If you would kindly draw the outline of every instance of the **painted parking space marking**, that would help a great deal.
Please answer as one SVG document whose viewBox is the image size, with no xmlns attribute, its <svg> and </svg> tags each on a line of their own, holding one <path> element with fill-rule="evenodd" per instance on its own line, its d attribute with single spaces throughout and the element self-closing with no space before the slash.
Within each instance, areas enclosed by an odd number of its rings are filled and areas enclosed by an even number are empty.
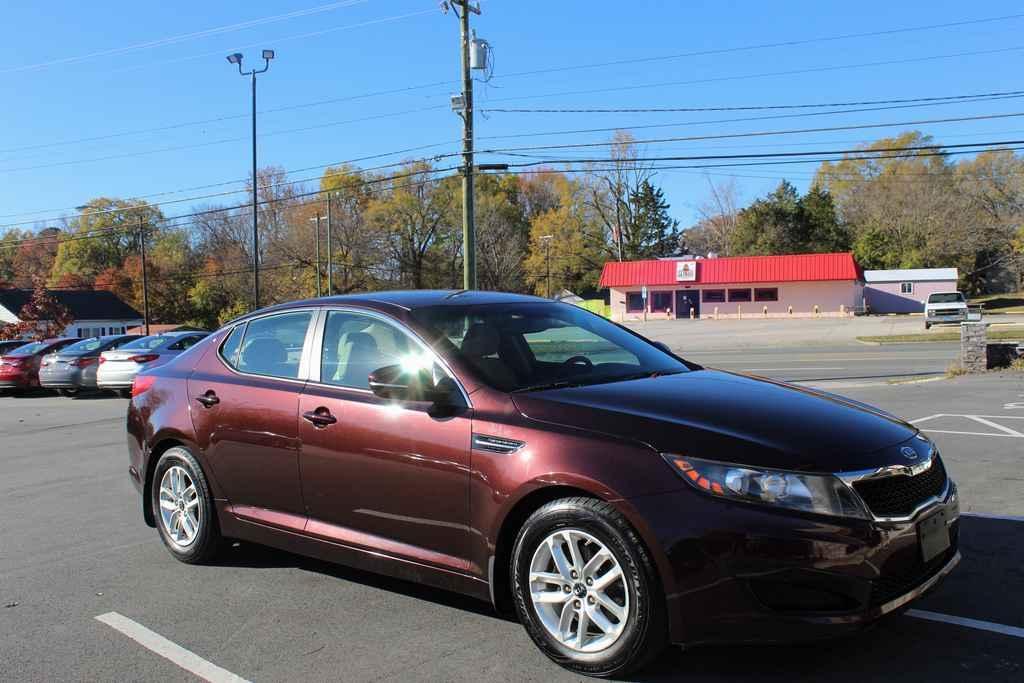
<svg viewBox="0 0 1024 683">
<path fill-rule="evenodd" d="M 996 431 L 972 431 L 964 429 L 950 429 L 934 428 L 927 426 L 922 427 L 923 430 L 932 433 L 939 433 L 994 437 L 1024 438 L 1024 433 L 1018 430 L 1024 427 L 1024 423 L 1014 422 L 1012 427 L 1001 423 L 1008 420 L 1013 421 L 1024 420 L 1024 416 L 1014 415 L 988 415 L 966 414 L 935 414 L 910 421 L 917 426 L 925 422 L 947 418 L 951 418 L 968 421 Z"/>
<path fill-rule="evenodd" d="M 210 662 L 130 619 L 116 612 L 109 612 L 95 617 L 95 619 L 107 625 L 133 640 L 152 652 L 172 662 L 181 668 L 210 683 L 250 683 L 246 680 Z"/>
<path fill-rule="evenodd" d="M 1024 639 L 1024 628 L 980 620 L 914 609 L 910 609 L 905 614 L 910 617 L 971 628 Z"/>
</svg>

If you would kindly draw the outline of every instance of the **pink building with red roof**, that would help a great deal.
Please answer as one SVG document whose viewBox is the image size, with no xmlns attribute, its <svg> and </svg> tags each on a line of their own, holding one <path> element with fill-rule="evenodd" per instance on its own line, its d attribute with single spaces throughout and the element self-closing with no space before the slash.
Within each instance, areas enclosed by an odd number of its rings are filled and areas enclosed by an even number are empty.
<svg viewBox="0 0 1024 683">
<path fill-rule="evenodd" d="M 618 321 L 665 318 L 697 318 L 832 317 L 849 316 L 864 305 L 864 276 L 852 253 L 831 253 L 694 259 L 670 259 L 605 263 L 599 286 L 610 290 L 611 319 Z"/>
</svg>

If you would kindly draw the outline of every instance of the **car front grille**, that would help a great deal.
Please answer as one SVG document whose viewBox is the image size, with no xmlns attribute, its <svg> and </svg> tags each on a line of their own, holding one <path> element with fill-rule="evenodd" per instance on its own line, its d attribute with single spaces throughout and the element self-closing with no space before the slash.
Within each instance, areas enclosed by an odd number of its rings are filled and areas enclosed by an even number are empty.
<svg viewBox="0 0 1024 683">
<path fill-rule="evenodd" d="M 877 517 L 902 517 L 912 514 L 919 505 L 930 498 L 939 496 L 945 488 L 947 479 L 946 472 L 939 456 L 935 454 L 928 470 L 913 476 L 897 475 L 857 481 L 852 485 L 871 512 Z"/>
<path fill-rule="evenodd" d="M 950 309 L 935 309 L 931 312 L 935 315 L 944 316 L 955 316 L 961 314 L 961 309 L 954 308 Z"/>
<path fill-rule="evenodd" d="M 882 566 L 882 576 L 871 581 L 870 607 L 878 607 L 912 591 L 924 583 L 942 569 L 953 557 L 957 553 L 958 545 L 959 520 L 949 525 L 950 546 L 946 551 L 926 563 L 919 560 L 901 568 L 897 571 L 888 571 L 886 567 Z"/>
</svg>

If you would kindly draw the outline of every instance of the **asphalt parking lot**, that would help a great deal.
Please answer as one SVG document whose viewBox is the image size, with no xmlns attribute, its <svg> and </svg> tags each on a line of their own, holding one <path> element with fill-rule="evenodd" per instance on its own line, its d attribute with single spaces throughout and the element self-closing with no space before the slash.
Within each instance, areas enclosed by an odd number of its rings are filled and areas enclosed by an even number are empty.
<svg viewBox="0 0 1024 683">
<path fill-rule="evenodd" d="M 495 616 L 486 603 L 250 545 L 234 547 L 217 566 L 193 567 L 174 562 L 140 515 L 138 498 L 127 477 L 123 425 L 125 401 L 111 398 L 66 399 L 37 396 L 0 399 L 0 664 L 2 680 L 197 680 L 166 657 L 187 657 L 209 680 L 347 680 L 572 680 L 537 651 L 517 623 Z M 946 583 L 904 615 L 893 617 L 865 634 L 811 646 L 730 646 L 668 651 L 640 680 L 734 681 L 749 680 L 921 681 L 1018 681 L 1024 679 L 1024 582 L 1024 374 L 996 374 L 937 382 L 836 389 L 913 420 L 935 439 L 963 496 L 962 563 Z"/>
</svg>

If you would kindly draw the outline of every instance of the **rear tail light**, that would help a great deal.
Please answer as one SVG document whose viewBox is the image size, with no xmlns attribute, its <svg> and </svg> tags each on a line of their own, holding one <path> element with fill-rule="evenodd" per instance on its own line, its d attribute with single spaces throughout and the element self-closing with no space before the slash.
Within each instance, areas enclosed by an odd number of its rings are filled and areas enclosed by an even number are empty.
<svg viewBox="0 0 1024 683">
<path fill-rule="evenodd" d="M 101 356 L 98 360 L 98 364 L 100 364 L 100 365 L 108 361 L 107 360 L 105 357 Z"/>
<path fill-rule="evenodd" d="M 83 368 L 90 366 L 97 363 L 98 359 L 94 357 L 89 357 L 85 358 L 80 358 L 73 361 L 70 364 L 76 367 Z"/>
<path fill-rule="evenodd" d="M 132 397 L 137 396 L 149 390 L 155 381 L 155 376 L 141 375 L 134 378 L 132 383 L 131 392 Z"/>
<path fill-rule="evenodd" d="M 159 354 L 143 354 L 130 357 L 128 360 L 141 364 L 151 362 L 159 358 Z"/>
</svg>

